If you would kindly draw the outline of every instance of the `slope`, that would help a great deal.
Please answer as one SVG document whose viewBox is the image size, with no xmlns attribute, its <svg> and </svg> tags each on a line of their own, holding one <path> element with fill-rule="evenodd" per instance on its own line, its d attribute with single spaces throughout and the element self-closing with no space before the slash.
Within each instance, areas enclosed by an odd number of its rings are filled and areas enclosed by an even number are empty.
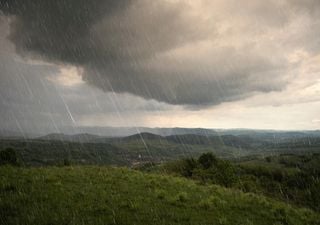
<svg viewBox="0 0 320 225">
<path fill-rule="evenodd" d="M 319 224 L 320 219 L 319 215 L 310 210 L 300 209 L 260 196 L 222 188 L 218 186 L 201 186 L 189 180 L 167 176 L 146 174 L 139 172 L 121 168 L 95 167 L 72 167 L 22 168 L 0 167 L 0 212 L 2 224 L 30 224 L 34 225 L 47 224 L 92 224 L 96 225 L 103 224 L 183 224 L 232 224 L 259 224 L 263 225 L 278 224 Z"/>
</svg>

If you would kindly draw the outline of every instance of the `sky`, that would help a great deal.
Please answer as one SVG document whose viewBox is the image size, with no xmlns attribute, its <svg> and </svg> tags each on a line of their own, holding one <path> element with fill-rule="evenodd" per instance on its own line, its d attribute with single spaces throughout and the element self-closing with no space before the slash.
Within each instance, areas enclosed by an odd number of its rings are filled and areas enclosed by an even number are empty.
<svg viewBox="0 0 320 225">
<path fill-rule="evenodd" d="M 130 127 L 134 126 L 159 127 L 249 128 L 256 129 L 307 130 L 320 129 L 320 0 L 156 0 L 152 1 L 146 0 L 55 0 L 0 0 L 0 129 L 38 133 L 59 131 L 63 126 L 101 126 Z"/>
</svg>

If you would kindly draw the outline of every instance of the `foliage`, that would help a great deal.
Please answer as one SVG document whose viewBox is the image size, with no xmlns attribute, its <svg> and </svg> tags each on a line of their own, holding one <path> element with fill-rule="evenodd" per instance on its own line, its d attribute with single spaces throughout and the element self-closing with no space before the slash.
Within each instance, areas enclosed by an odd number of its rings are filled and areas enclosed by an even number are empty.
<svg viewBox="0 0 320 225">
<path fill-rule="evenodd" d="M 214 164 L 217 164 L 217 158 L 211 153 L 205 153 L 203 154 L 199 157 L 198 162 L 202 167 L 204 169 L 208 169 L 216 165 Z"/>
<path fill-rule="evenodd" d="M 8 148 L 2 151 L 0 151 L 0 165 L 8 164 L 13 165 L 19 165 L 18 158 L 17 154 L 13 148 Z"/>
<path fill-rule="evenodd" d="M 162 141 L 151 139 L 146 139 L 142 143 L 140 136 L 127 140 L 125 139 L 112 142 L 98 142 L 94 143 L 90 142 L 73 142 L 53 140 L 0 140 L 0 151 L 4 150 L 9 147 L 14 149 L 19 155 L 24 165 L 31 166 L 41 166 L 64 165 L 64 159 L 68 159 L 72 164 L 91 165 L 106 165 L 129 166 L 133 166 L 158 163 L 163 161 L 176 160 L 181 158 L 186 155 L 186 150 L 190 156 L 198 157 L 202 153 L 210 151 L 224 157 L 231 157 L 236 150 L 235 148 L 228 146 L 222 146 L 220 149 L 210 145 L 184 144 L 166 141 Z"/>
<path fill-rule="evenodd" d="M 245 192 L 251 192 L 258 193 L 311 208 L 320 212 L 320 157 L 318 154 L 298 156 L 294 155 L 290 155 L 270 156 L 265 159 L 244 161 L 239 164 L 216 158 L 212 153 L 207 153 L 200 156 L 198 160 L 191 158 L 184 159 L 179 161 L 167 163 L 162 166 L 165 172 L 179 175 L 197 180 L 204 184 L 209 183 L 218 184 L 227 187 L 231 187 L 239 189 Z"/>
</svg>

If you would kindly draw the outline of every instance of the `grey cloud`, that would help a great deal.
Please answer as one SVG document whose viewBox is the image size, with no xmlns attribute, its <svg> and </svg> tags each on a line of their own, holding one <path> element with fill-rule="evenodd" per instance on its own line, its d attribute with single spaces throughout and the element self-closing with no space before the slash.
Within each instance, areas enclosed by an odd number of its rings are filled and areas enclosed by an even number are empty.
<svg viewBox="0 0 320 225">
<path fill-rule="evenodd" d="M 169 105 L 159 103 L 155 101 L 149 101 L 129 95 L 115 95 L 111 93 L 105 93 L 95 88 L 84 85 L 67 87 L 54 82 L 60 75 L 61 65 L 49 64 L 39 61 L 25 61 L 14 52 L 14 47 L 5 37 L 9 29 L 7 21 L 0 17 L 0 30 L 3 31 L 0 35 L 0 44 L 1 48 L 0 57 L 0 130 L 25 131 L 31 131 L 35 133 L 59 132 L 62 127 L 67 126 L 71 127 L 76 126 L 81 118 L 98 114 L 115 115 L 129 113 L 139 113 L 142 111 L 162 111 L 170 109 Z M 70 113 L 75 121 L 75 123 L 71 120 Z"/>
<path fill-rule="evenodd" d="M 153 101 L 147 101 L 128 95 L 114 95 L 111 93 L 105 93 L 84 85 L 76 88 L 72 87 L 66 87 L 56 84 L 52 81 L 59 73 L 59 67 L 39 64 L 35 65 L 29 64 L 22 61 L 14 60 L 13 55 L 3 54 L 0 53 L 0 119 L 1 129 L 32 131 L 36 133 L 40 133 L 57 132 L 58 129 L 64 126 L 74 126 L 78 124 L 80 118 L 90 115 L 101 114 L 113 115 L 146 111 L 162 111 L 171 108 L 167 105 Z"/>
<path fill-rule="evenodd" d="M 23 54 L 27 52 L 35 53 L 51 60 L 81 64 L 87 62 L 93 58 L 99 57 L 90 36 L 90 29 L 96 21 L 106 16 L 111 16 L 126 7 L 130 2 L 130 0 L 121 0 L 117 1 L 109 0 L 95 0 L 91 1 L 81 0 L 59 0 L 55 1 L 47 0 L 35 0 L 31 1 L 17 0 L 0 0 L 1 10 L 7 15 L 11 15 L 15 16 L 11 25 L 11 31 L 10 38 L 15 44 L 19 53 Z"/>
<path fill-rule="evenodd" d="M 90 1 L 80 0 L 59 0 L 55 1 L 45 0 L 26 1 L 22 0 L 0 0 L 1 9 L 7 16 L 13 16 L 10 38 L 16 46 L 18 52 L 27 57 L 38 57 L 58 63 L 73 64 L 84 68 L 83 79 L 88 83 L 105 91 L 120 93 L 128 93 L 140 96 L 147 99 L 155 99 L 159 101 L 177 105 L 188 105 L 196 108 L 200 106 L 214 105 L 227 101 L 235 101 L 252 95 L 258 92 L 266 92 L 283 90 L 287 82 L 282 76 L 287 70 L 287 63 L 283 56 L 278 54 L 266 55 L 248 38 L 243 41 L 248 42 L 247 47 L 227 48 L 216 43 L 222 39 L 218 30 L 219 24 L 215 24 L 214 17 L 206 18 L 192 12 L 189 5 L 183 1 L 157 1 L 135 0 L 108 1 L 98 0 Z M 248 14 L 246 8 L 250 13 L 247 18 L 253 15 L 258 19 L 256 26 L 259 32 L 271 25 L 285 26 L 291 18 L 286 9 L 298 11 L 301 7 L 297 0 L 292 3 L 278 4 L 274 0 L 269 4 L 251 0 L 247 2 L 255 3 L 254 7 L 242 7 L 243 11 L 241 15 Z M 211 41 L 215 46 L 207 52 L 205 56 L 197 55 L 197 52 L 187 51 L 187 55 L 175 56 L 175 50 L 197 44 L 207 40 Z M 305 9 L 315 11 L 316 1 L 308 0 Z M 253 33 L 257 30 L 244 30 L 243 32 L 249 31 Z M 250 25 L 245 28 L 250 29 Z"/>
</svg>

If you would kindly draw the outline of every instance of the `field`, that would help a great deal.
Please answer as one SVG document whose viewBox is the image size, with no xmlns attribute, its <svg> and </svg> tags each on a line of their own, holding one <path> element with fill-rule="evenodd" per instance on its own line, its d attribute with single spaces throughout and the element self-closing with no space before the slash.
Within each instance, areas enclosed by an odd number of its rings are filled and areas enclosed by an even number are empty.
<svg viewBox="0 0 320 225">
<path fill-rule="evenodd" d="M 148 174 L 124 168 L 101 167 L 91 166 L 32 168 L 23 168 L 7 166 L 1 166 L 0 171 L 0 204 L 1 224 L 27 224 L 38 225 L 49 224 L 53 225 L 70 224 L 135 224 L 139 225 L 150 224 L 231 224 L 239 225 L 244 224 L 295 224 L 299 225 L 308 224 L 319 224 L 320 216 L 311 210 L 295 207 L 263 196 L 250 193 L 246 194 L 236 190 L 223 188 L 215 185 L 199 185 L 195 181 L 164 175 Z"/>
</svg>

